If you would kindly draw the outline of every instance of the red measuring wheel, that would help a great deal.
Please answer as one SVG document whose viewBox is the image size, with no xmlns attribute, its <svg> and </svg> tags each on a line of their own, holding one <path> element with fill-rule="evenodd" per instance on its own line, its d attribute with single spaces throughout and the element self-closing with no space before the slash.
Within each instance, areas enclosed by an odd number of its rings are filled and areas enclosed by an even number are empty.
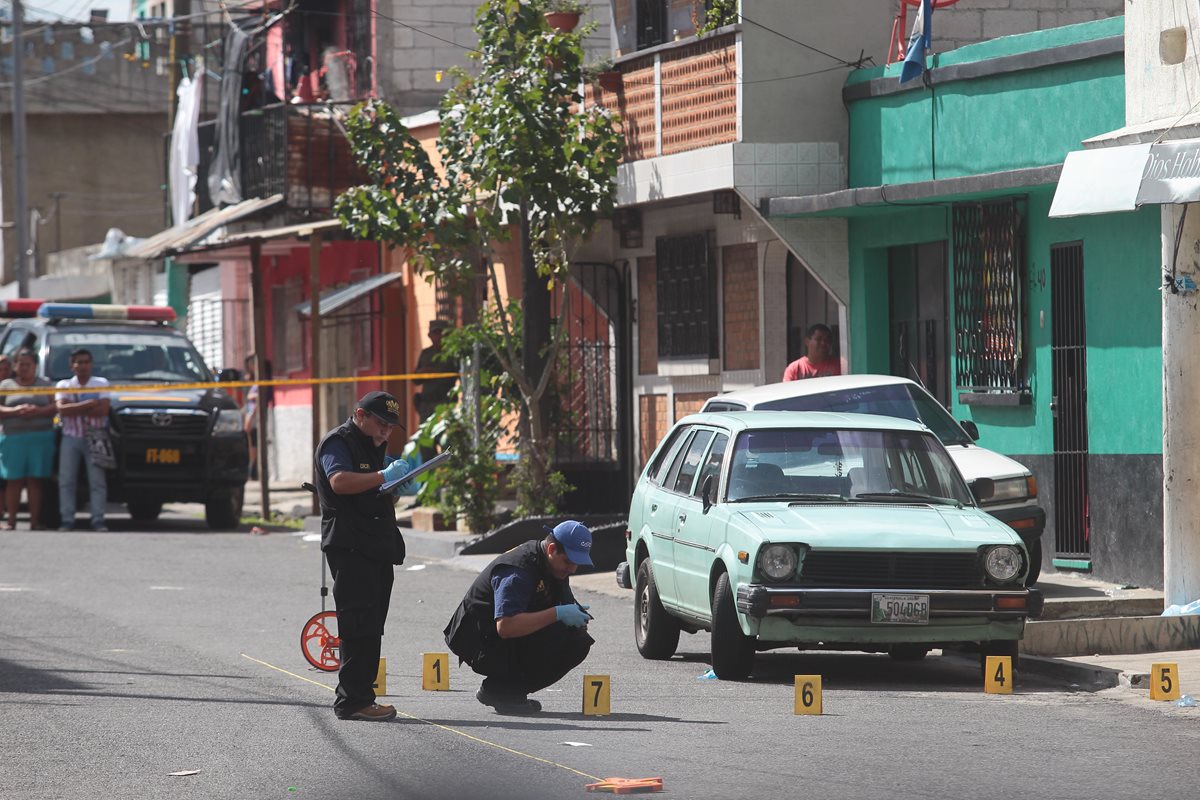
<svg viewBox="0 0 1200 800">
<path fill-rule="evenodd" d="M 337 620 L 335 611 L 322 611 L 312 616 L 305 624 L 301 637 L 301 650 L 307 661 L 318 670 L 333 672 L 340 668 L 340 640 L 337 634 Z"/>
</svg>

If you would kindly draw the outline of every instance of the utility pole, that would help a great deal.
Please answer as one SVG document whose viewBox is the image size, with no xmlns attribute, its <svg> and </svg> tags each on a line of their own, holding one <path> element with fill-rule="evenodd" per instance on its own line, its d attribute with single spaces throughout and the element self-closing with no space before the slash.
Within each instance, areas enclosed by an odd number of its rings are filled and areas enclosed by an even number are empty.
<svg viewBox="0 0 1200 800">
<path fill-rule="evenodd" d="M 174 20 L 169 48 L 170 70 L 168 117 L 168 129 L 173 129 L 178 101 L 177 94 L 178 87 L 186 73 L 184 65 L 191 56 L 191 35 L 190 28 L 191 0 L 175 0 L 173 15 Z"/>
<path fill-rule="evenodd" d="M 23 0 L 12 0 L 13 28 L 13 97 L 12 101 L 13 127 L 15 206 L 14 222 L 16 231 L 16 273 L 19 297 L 29 297 L 28 251 L 29 241 L 29 216 L 26 177 L 26 147 L 24 81 Z"/>
</svg>

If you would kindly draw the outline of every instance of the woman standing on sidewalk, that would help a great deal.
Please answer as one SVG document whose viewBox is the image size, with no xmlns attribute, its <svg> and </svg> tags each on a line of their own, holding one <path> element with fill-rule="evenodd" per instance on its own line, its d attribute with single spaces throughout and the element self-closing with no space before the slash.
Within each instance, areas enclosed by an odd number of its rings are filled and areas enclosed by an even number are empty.
<svg viewBox="0 0 1200 800">
<path fill-rule="evenodd" d="M 7 486 L 7 481 L 0 477 L 0 530 L 8 525 L 6 508 L 7 506 L 5 497 Z M 0 383 L 13 377 L 13 369 L 11 361 L 7 355 L 0 353 Z M 0 435 L 2 435 L 2 428 L 0 428 Z"/>
<path fill-rule="evenodd" d="M 21 389 L 53 387 L 49 380 L 37 375 L 38 357 L 31 349 L 21 349 L 16 355 L 16 376 L 0 382 L 0 477 L 7 481 L 5 502 L 8 519 L 0 524 L 0 529 L 11 530 L 15 528 L 22 488 L 27 489 L 31 530 L 42 530 L 41 513 L 43 481 L 51 476 L 54 456 L 54 440 L 53 420 L 56 410 L 52 394 L 22 394 Z"/>
</svg>

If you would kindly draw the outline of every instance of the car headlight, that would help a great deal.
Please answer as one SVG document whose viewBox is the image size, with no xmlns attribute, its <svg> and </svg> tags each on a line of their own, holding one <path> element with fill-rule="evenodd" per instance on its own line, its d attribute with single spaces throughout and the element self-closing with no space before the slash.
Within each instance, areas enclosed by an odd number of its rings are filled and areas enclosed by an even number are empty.
<svg viewBox="0 0 1200 800">
<path fill-rule="evenodd" d="M 984 568 L 990 578 L 998 582 L 1009 582 L 1015 579 L 1021 574 L 1024 560 L 1021 552 L 1017 547 L 1010 545 L 998 545 L 987 550 L 984 557 Z"/>
<path fill-rule="evenodd" d="M 1031 475 L 1018 477 L 994 481 L 994 489 L 991 497 L 986 501 L 988 504 L 1033 498 L 1037 497 L 1036 479 Z"/>
<path fill-rule="evenodd" d="M 791 546 L 776 544 L 772 544 L 764 547 L 760 552 L 758 561 L 760 570 L 769 580 L 778 581 L 786 580 L 794 575 L 797 567 L 798 559 L 795 551 Z"/>
<path fill-rule="evenodd" d="M 235 409 L 222 409 L 217 411 L 215 420 L 212 431 L 213 435 L 221 435 L 239 433 L 243 432 L 241 413 Z"/>
</svg>

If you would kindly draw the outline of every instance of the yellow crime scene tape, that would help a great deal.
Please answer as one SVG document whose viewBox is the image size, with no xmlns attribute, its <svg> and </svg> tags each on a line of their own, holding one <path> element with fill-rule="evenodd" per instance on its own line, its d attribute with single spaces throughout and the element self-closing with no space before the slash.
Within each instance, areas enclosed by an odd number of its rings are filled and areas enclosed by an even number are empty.
<svg viewBox="0 0 1200 800">
<path fill-rule="evenodd" d="M 242 388 L 274 386 L 303 386 L 382 381 L 421 381 L 443 378 L 458 378 L 460 373 L 444 372 L 440 373 L 413 373 L 323 378 L 273 379 L 212 382 L 142 384 L 114 384 L 103 387 L 57 388 L 53 387 L 21 386 L 17 389 L 0 392 L 0 398 L 6 394 L 37 395 L 100 393 L 108 395 L 134 392 L 141 393 L 155 392 Z M 138 399 L 155 399 L 180 402 L 181 398 L 168 397 Z"/>
</svg>

